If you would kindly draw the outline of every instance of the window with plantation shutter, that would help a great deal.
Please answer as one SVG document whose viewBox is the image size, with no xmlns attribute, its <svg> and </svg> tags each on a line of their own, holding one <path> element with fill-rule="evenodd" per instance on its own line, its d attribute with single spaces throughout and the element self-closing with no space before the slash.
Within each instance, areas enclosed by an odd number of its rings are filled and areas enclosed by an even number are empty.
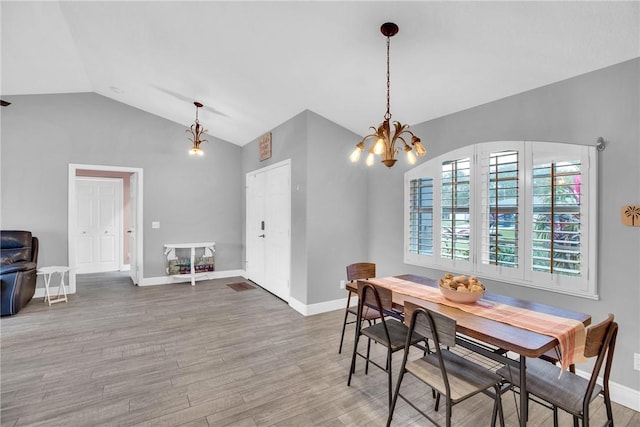
<svg viewBox="0 0 640 427">
<path fill-rule="evenodd" d="M 592 147 L 571 144 L 523 141 L 500 141 L 477 144 L 445 154 L 425 162 L 405 174 L 405 262 L 460 274 L 473 274 L 483 278 L 597 299 L 596 279 L 596 149 Z"/>
<path fill-rule="evenodd" d="M 424 255 L 431 255 L 433 251 L 433 178 L 418 178 L 410 181 L 410 208 L 409 231 L 409 251 L 413 253 Z"/>
<path fill-rule="evenodd" d="M 470 260 L 469 238 L 471 214 L 470 207 L 470 169 L 471 163 L 469 157 L 457 160 L 448 160 L 442 163 L 441 194 L 441 248 L 440 257 L 455 260 Z"/>
<path fill-rule="evenodd" d="M 532 230 L 532 269 L 536 271 L 562 275 L 577 276 L 581 275 L 581 211 L 580 207 L 581 173 L 579 160 L 533 165 L 533 184 L 532 209 L 533 213 Z"/>
<path fill-rule="evenodd" d="M 519 264 L 517 249 L 518 245 L 519 191 L 518 160 L 519 152 L 510 150 L 491 153 L 489 157 L 486 197 L 483 197 L 483 201 L 487 208 L 484 225 L 488 231 L 485 235 L 482 244 L 483 263 L 512 268 L 517 268 Z"/>
</svg>

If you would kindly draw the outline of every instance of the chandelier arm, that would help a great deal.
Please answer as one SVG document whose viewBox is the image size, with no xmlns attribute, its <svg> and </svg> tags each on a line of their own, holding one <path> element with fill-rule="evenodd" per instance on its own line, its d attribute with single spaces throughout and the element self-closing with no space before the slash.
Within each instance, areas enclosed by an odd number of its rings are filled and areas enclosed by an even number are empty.
<svg viewBox="0 0 640 427">
<path fill-rule="evenodd" d="M 378 136 L 377 135 L 377 133 L 374 133 L 370 134 L 362 138 L 361 142 L 365 143 L 364 142 L 370 138 Z M 371 127 L 374 129 L 376 128 Z"/>
</svg>

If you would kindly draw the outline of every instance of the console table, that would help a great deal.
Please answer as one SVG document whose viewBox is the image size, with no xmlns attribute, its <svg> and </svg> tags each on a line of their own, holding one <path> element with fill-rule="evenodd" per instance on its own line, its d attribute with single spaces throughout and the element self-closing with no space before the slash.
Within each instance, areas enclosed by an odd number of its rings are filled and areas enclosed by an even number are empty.
<svg viewBox="0 0 640 427">
<path fill-rule="evenodd" d="M 196 277 L 206 275 L 207 272 L 214 271 L 214 262 L 215 242 L 203 242 L 199 243 L 190 243 L 164 244 L 165 249 L 164 253 L 168 260 L 167 274 L 172 275 L 190 275 L 191 281 L 191 285 L 195 286 Z M 190 249 L 190 258 L 179 258 L 176 254 L 176 249 Z M 202 257 L 196 258 L 196 248 L 204 248 L 204 253 Z"/>
</svg>

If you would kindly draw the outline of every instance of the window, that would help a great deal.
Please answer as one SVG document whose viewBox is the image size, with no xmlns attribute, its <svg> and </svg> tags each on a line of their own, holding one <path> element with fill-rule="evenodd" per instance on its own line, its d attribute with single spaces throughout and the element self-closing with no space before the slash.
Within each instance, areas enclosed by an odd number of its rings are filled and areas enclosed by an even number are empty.
<svg viewBox="0 0 640 427">
<path fill-rule="evenodd" d="M 442 163 L 441 192 L 441 257 L 457 260 L 469 260 L 470 252 L 469 248 L 470 208 L 469 186 L 470 182 L 470 158 L 465 158 L 460 160 L 446 161 Z"/>
<path fill-rule="evenodd" d="M 596 153 L 595 148 L 568 144 L 537 142 L 489 142 L 466 147 L 430 160 L 405 173 L 406 200 L 405 213 L 405 263 L 469 274 L 516 284 L 593 298 L 597 298 L 595 283 L 596 211 Z"/>
<path fill-rule="evenodd" d="M 410 197 L 412 209 L 409 220 L 410 233 L 409 241 L 410 251 L 424 255 L 431 255 L 433 250 L 433 180 L 430 178 L 421 178 L 410 181 Z"/>
</svg>

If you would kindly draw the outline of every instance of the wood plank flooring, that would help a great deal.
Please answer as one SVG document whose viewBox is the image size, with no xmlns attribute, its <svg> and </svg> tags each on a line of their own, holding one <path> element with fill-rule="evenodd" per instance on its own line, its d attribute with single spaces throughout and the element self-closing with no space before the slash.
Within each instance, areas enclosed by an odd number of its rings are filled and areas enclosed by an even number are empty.
<svg viewBox="0 0 640 427">
<path fill-rule="evenodd" d="M 384 426 L 387 412 L 386 374 L 373 366 L 366 377 L 360 360 L 350 388 L 346 385 L 353 341 L 353 326 L 347 329 L 343 354 L 337 354 L 343 310 L 305 317 L 259 287 L 238 292 L 225 285 L 244 281 L 239 277 L 203 282 L 137 288 L 122 274 L 79 276 L 78 293 L 70 296 L 70 301 L 49 307 L 36 298 L 17 315 L 0 319 L 1 426 L 7 426 L 283 426 Z M 482 394 L 453 408 L 453 426 L 474 427 L 490 424 L 492 401 Z M 403 387 L 405 394 L 421 400 L 425 409 L 437 419 L 444 420 L 442 415 L 433 411 L 433 399 L 424 387 L 407 377 Z M 392 426 L 430 425 L 405 403 L 399 401 Z M 616 426 L 640 426 L 640 414 L 614 404 Z M 552 426 L 551 411 L 532 403 L 529 426 Z M 507 426 L 515 426 L 518 422 L 514 396 L 508 393 L 503 396 Z M 604 406 L 598 398 L 593 416 L 596 426 L 603 420 Z M 384 350 L 373 344 L 372 351 L 377 360 L 384 364 Z M 393 359 L 396 373 L 402 356 L 398 352 Z M 571 425 L 571 419 L 563 414 L 561 425 Z"/>
</svg>

